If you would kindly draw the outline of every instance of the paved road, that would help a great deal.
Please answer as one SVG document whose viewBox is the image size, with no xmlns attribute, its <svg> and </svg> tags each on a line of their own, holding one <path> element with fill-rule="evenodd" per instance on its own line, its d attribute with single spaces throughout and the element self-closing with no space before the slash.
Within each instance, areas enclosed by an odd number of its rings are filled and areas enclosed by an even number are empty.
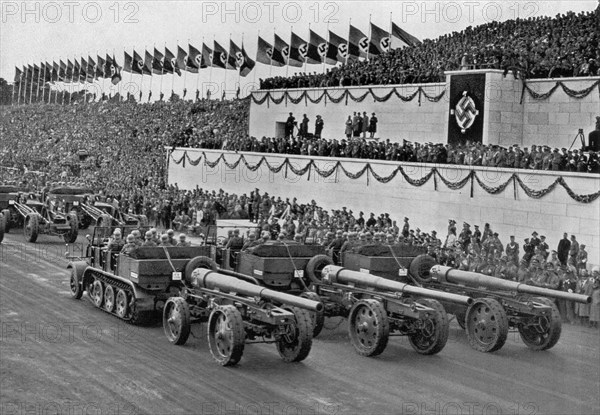
<svg viewBox="0 0 600 415">
<path fill-rule="evenodd" d="M 247 345 L 241 364 L 232 368 L 222 368 L 212 360 L 206 342 L 206 333 L 202 326 L 194 326 L 193 335 L 185 346 L 173 346 L 167 342 L 159 323 L 143 328 L 130 326 L 97 309 L 85 298 L 78 301 L 70 297 L 62 243 L 56 238 L 41 235 L 37 245 L 24 245 L 21 234 L 9 234 L 0 246 L 0 414 L 237 414 L 366 414 L 402 413 L 423 415 L 462 414 L 600 414 L 600 344 L 598 331 L 565 324 L 560 342 L 549 352 L 533 352 L 524 346 L 516 333 L 511 333 L 504 348 L 493 354 L 478 353 L 471 349 L 456 322 L 452 322 L 450 340 L 442 352 L 434 356 L 418 356 L 405 338 L 393 338 L 384 353 L 376 358 L 364 358 L 357 355 L 347 340 L 344 321 L 333 319 L 326 321 L 327 329 L 314 343 L 309 359 L 297 364 L 285 364 L 279 357 L 273 345 Z"/>
</svg>

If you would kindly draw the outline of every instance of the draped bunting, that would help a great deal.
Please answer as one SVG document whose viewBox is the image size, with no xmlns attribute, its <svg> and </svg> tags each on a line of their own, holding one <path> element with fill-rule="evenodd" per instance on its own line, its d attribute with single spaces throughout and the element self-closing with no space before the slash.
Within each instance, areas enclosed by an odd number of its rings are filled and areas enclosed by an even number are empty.
<svg viewBox="0 0 600 415">
<path fill-rule="evenodd" d="M 412 101 L 417 95 L 420 103 L 422 95 L 430 102 L 439 102 L 445 94 L 445 88 L 439 95 L 429 95 L 420 85 L 414 92 L 406 96 L 400 94 L 399 89 L 394 87 L 391 91 L 382 96 L 377 96 L 372 88 L 368 88 L 362 95 L 355 95 L 348 89 L 344 89 L 340 96 L 336 97 L 332 96 L 330 92 L 325 88 L 318 98 L 312 98 L 307 91 L 302 91 L 296 98 L 292 97 L 289 91 L 283 91 L 278 99 L 274 97 L 275 93 L 268 91 L 264 92 L 265 95 L 261 98 L 256 98 L 254 93 L 251 96 L 253 102 L 258 105 L 271 102 L 279 104 L 285 100 L 287 105 L 288 100 L 294 104 L 299 104 L 303 99 L 306 103 L 307 100 L 314 104 L 320 103 L 322 99 L 328 100 L 333 103 L 338 104 L 344 100 L 347 106 L 349 98 L 354 102 L 361 103 L 369 96 L 373 98 L 375 102 L 385 102 L 395 96 L 404 102 Z"/>
<path fill-rule="evenodd" d="M 585 195 L 576 195 L 568 185 L 563 177 L 559 177 L 546 188 L 537 190 L 528 187 L 517 173 L 513 173 L 505 182 L 495 187 L 487 186 L 474 169 L 470 170 L 467 176 L 455 182 L 450 181 L 442 175 L 436 167 L 432 167 L 427 174 L 417 179 L 411 178 L 400 164 L 387 176 L 381 176 L 375 172 L 372 165 L 367 162 L 357 173 L 352 173 L 345 168 L 342 162 L 338 161 L 329 169 L 321 169 L 313 160 L 309 160 L 304 167 L 297 166 L 297 161 L 293 163 L 286 157 L 279 166 L 272 166 L 264 155 L 256 164 L 250 164 L 242 153 L 234 163 L 229 163 L 225 158 L 224 154 L 220 154 L 218 158 L 212 162 L 208 160 L 204 151 L 195 161 L 190 156 L 186 150 L 183 155 L 176 159 L 171 151 L 169 155 L 170 160 L 175 164 L 185 166 L 186 160 L 191 166 L 196 166 L 203 160 L 205 165 L 212 169 L 216 167 L 222 161 L 228 169 L 235 169 L 242 163 L 248 169 L 253 172 L 259 169 L 264 162 L 271 173 L 279 173 L 285 166 L 285 176 L 286 178 L 288 169 L 298 176 L 303 176 L 309 172 L 309 179 L 312 170 L 321 177 L 328 178 L 336 173 L 336 182 L 339 169 L 348 178 L 355 180 L 367 174 L 367 181 L 370 174 L 378 183 L 389 183 L 400 173 L 404 180 L 412 186 L 419 187 L 428 183 L 430 179 L 434 178 L 434 190 L 437 190 L 437 177 L 450 189 L 455 190 L 462 189 L 467 183 L 471 182 L 471 197 L 473 197 L 473 191 L 474 181 L 482 189 L 489 194 L 498 194 L 503 192 L 512 181 L 514 185 L 514 198 L 517 199 L 517 184 L 528 197 L 536 199 L 542 198 L 554 190 L 559 185 L 564 188 L 568 195 L 574 200 L 580 203 L 591 203 L 600 197 L 600 191 Z"/>
<path fill-rule="evenodd" d="M 559 87 L 569 96 L 578 99 L 584 98 L 588 95 L 597 87 L 600 96 L 600 80 L 597 80 L 591 85 L 589 87 L 579 91 L 573 90 L 567 87 L 566 84 L 561 81 L 557 81 L 551 89 L 544 93 L 539 93 L 531 89 L 528 85 L 526 81 L 523 81 L 523 92 L 527 91 L 532 98 L 536 100 L 544 100 L 550 97 Z"/>
</svg>

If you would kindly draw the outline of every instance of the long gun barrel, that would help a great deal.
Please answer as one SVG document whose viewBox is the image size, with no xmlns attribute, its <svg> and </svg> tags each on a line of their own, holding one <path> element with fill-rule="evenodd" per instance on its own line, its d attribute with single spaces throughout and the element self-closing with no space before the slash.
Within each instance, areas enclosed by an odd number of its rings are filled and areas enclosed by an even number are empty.
<svg viewBox="0 0 600 415">
<path fill-rule="evenodd" d="M 294 306 L 311 311 L 323 311 L 323 303 L 288 294 L 279 292 L 265 288 L 237 278 L 206 269 L 199 268 L 193 271 L 188 281 L 192 286 L 230 293 L 236 293 L 242 295 L 271 300 L 286 305 Z"/>
<path fill-rule="evenodd" d="M 432 281 L 443 282 L 467 285 L 473 287 L 483 287 L 496 290 L 517 292 L 518 293 L 555 298 L 589 304 L 592 300 L 590 296 L 569 293 L 562 291 L 538 287 L 501 279 L 473 272 L 458 270 L 445 266 L 436 265 L 431 268 L 430 272 Z"/>
<path fill-rule="evenodd" d="M 469 305 L 473 303 L 473 298 L 466 296 L 418 287 L 376 276 L 366 273 L 349 270 L 339 266 L 329 265 L 324 268 L 322 272 L 324 282 L 329 283 L 333 283 L 354 284 L 359 287 L 370 288 L 382 291 L 401 293 L 405 293 L 428 298 L 456 303 L 464 305 Z"/>
</svg>

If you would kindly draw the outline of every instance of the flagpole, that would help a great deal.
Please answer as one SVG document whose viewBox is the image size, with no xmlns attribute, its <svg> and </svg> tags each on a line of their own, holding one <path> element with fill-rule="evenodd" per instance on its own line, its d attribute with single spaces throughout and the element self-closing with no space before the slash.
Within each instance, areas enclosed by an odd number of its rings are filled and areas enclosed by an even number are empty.
<svg viewBox="0 0 600 415">
<path fill-rule="evenodd" d="M 345 65 L 347 65 L 349 56 L 350 56 L 350 47 L 349 49 L 350 44 L 351 26 L 351 17 L 349 20 L 349 28 L 347 44 L 347 51 L 345 61 Z"/>
<path fill-rule="evenodd" d="M 11 99 L 11 106 L 14 106 L 14 102 L 15 88 L 15 82 L 13 82 L 13 85 Z M 20 77 L 21 77 L 19 74 L 19 85 L 20 83 Z"/>
<path fill-rule="evenodd" d="M 184 90 L 186 89 L 187 75 L 187 59 L 189 59 L 189 46 L 190 40 L 188 37 L 188 57 L 185 59 L 184 64 Z M 182 98 L 185 99 L 185 98 L 182 94 Z M 179 50 L 179 47 L 178 48 Z M 179 55 L 179 52 L 178 53 Z"/>
<path fill-rule="evenodd" d="M 201 94 L 199 90 L 199 86 L 200 74 L 202 60 L 202 56 L 201 54 L 200 63 L 198 66 L 197 78 L 196 83 L 196 93 L 199 100 Z M 202 38 L 202 49 L 204 46 L 204 35 Z M 202 55 L 203 50 L 201 50 L 200 52 Z"/>
<path fill-rule="evenodd" d="M 372 33 L 371 14 L 369 16 L 369 42 L 367 46 L 367 61 L 371 60 L 370 59 L 370 48 Z"/>
<path fill-rule="evenodd" d="M 152 89 L 153 77 L 154 55 L 154 51 L 153 49 L 152 58 L 152 59 L 150 67 L 150 73 L 151 71 L 150 77 L 150 81 L 148 101 L 149 102 L 151 98 Z M 153 48 L 155 49 L 155 44 L 153 44 Z"/>
<path fill-rule="evenodd" d="M 290 27 L 290 42 L 288 48 L 288 55 L 286 65 L 286 79 L 289 75 L 289 64 L 291 53 L 291 39 L 293 28 L 292 24 Z"/>
<path fill-rule="evenodd" d="M 31 106 L 32 102 L 33 88 L 34 79 L 35 63 L 32 67 L 31 81 L 30 84 L 30 96 L 29 103 Z"/>
<path fill-rule="evenodd" d="M 165 41 L 164 46 L 165 55 L 163 55 L 163 59 L 161 67 L 161 78 L 159 96 L 159 100 L 161 100 L 161 97 L 163 93 L 162 90 L 163 86 L 164 68 L 165 59 L 166 55 L 166 43 Z"/>
<path fill-rule="evenodd" d="M 240 93 L 241 93 L 241 64 L 237 69 L 238 73 L 238 77 L 237 88 L 238 88 L 240 89 Z M 244 34 L 242 31 L 242 36 L 241 47 L 243 50 L 244 46 Z M 240 98 L 239 95 L 237 96 L 238 100 Z M 236 90 L 236 96 L 237 94 L 237 89 Z M 245 62 L 245 57 L 244 59 L 244 64 Z"/>
<path fill-rule="evenodd" d="M 17 107 L 20 103 L 21 87 L 23 79 L 23 75 L 25 72 L 26 71 L 22 71 L 20 77 L 19 81 L 19 85 L 17 101 Z M 23 66 L 22 68 L 24 68 Z"/>
<path fill-rule="evenodd" d="M 258 65 L 255 65 L 253 79 L 253 85 L 256 86 L 256 77 L 257 73 Z M 256 56 L 258 59 L 258 46 L 257 49 L 257 56 Z M 260 30 L 258 30 L 258 37 L 260 34 Z M 260 84 L 259 87 L 258 89 L 260 89 Z M 254 91 L 254 86 L 253 89 Z"/>
<path fill-rule="evenodd" d="M 392 32 L 393 26 L 392 24 L 393 20 L 392 16 L 392 12 L 390 12 L 390 27 L 389 32 L 390 42 L 389 51 L 391 51 L 393 50 L 392 45 L 393 39 Z"/>
<path fill-rule="evenodd" d="M 212 55 L 211 62 L 210 61 L 211 67 L 210 65 L 209 80 L 209 85 L 211 84 L 212 80 L 213 65 L 214 55 L 215 51 L 213 50 Z M 214 49 L 215 36 L 213 33 L 213 48 Z M 212 92 L 211 95 L 212 97 Z M 209 56 L 210 58 L 210 55 Z"/>
</svg>

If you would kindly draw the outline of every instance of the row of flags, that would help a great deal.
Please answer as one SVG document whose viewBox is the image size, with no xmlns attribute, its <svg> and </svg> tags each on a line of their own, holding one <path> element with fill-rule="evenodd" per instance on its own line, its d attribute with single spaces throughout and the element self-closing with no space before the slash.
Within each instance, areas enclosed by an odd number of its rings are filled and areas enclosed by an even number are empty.
<svg viewBox="0 0 600 415">
<path fill-rule="evenodd" d="M 257 48 L 256 61 L 249 57 L 243 45 L 239 47 L 230 39 L 229 50 L 220 45 L 217 41 L 213 41 L 212 48 L 203 43 L 200 50 L 189 43 L 187 50 L 178 45 L 175 53 L 165 47 L 164 52 L 154 48 L 152 53 L 146 50 L 143 55 L 134 50 L 130 53 L 125 51 L 122 66 L 117 63 L 114 54 L 63 61 L 30 65 L 15 69 L 15 83 L 26 81 L 43 85 L 48 82 L 85 83 L 104 78 L 115 84 L 121 81 L 123 72 L 145 75 L 155 75 L 176 74 L 181 76 L 183 71 L 198 73 L 200 69 L 214 67 L 239 71 L 240 76 L 245 77 L 254 69 L 256 62 L 277 67 L 288 66 L 301 67 L 307 64 L 328 64 L 333 65 L 388 52 L 393 49 L 419 44 L 419 40 L 392 22 L 389 32 L 370 22 L 370 37 L 350 24 L 347 39 L 329 30 L 327 40 L 310 29 L 308 42 L 292 31 L 288 42 L 275 33 L 273 43 L 269 43 L 259 35 Z"/>
</svg>

